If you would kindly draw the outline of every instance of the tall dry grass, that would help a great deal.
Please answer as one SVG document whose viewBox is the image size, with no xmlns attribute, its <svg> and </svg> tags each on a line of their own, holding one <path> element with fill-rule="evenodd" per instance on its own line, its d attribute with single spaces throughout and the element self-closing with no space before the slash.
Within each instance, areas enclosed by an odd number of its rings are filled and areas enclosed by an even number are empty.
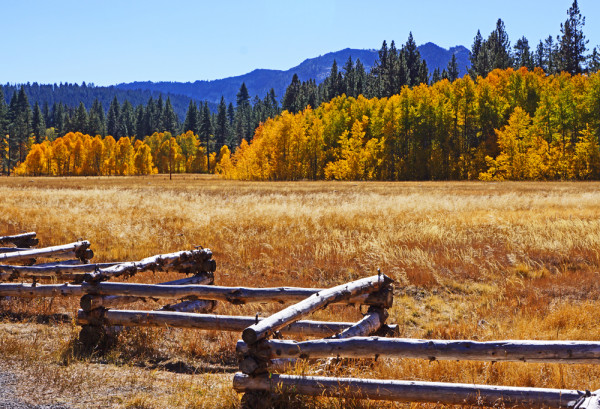
<svg viewBox="0 0 600 409">
<path fill-rule="evenodd" d="M 224 181 L 208 177 L 177 176 L 172 182 L 163 176 L 132 178 L 0 178 L 0 234 L 35 230 L 45 246 L 84 238 L 90 240 L 98 261 L 132 260 L 200 245 L 211 248 L 217 261 L 216 283 L 224 285 L 274 286 L 279 285 L 326 287 L 374 273 L 379 268 L 397 281 L 395 303 L 388 322 L 399 323 L 403 336 L 457 339 L 599 339 L 600 217 L 600 183 L 339 183 L 329 182 L 259 183 Z M 49 369 L 48 382 L 75 366 L 87 369 L 91 376 L 105 376 L 116 381 L 135 364 L 160 374 L 173 369 L 198 375 L 178 374 L 194 393 L 167 406 L 188 407 L 197 401 L 209 408 L 235 406 L 237 397 L 229 390 L 230 376 L 222 373 L 235 370 L 234 345 L 239 334 L 204 333 L 171 329 L 141 330 L 126 332 L 109 355 L 86 362 L 56 357 L 65 348 L 53 342 L 42 360 Z M 373 377 L 588 389 L 600 389 L 600 370 L 587 366 L 437 362 L 432 363 L 413 360 L 382 360 L 372 364 L 337 369 L 338 373 Z M 163 407 L 166 401 L 155 398 L 157 389 L 169 397 L 176 386 L 166 377 L 148 386 L 146 377 L 124 394 L 121 402 L 109 402 L 117 407 Z M 0 309 L 34 320 L 37 315 L 71 314 L 77 309 L 77 300 L 1 301 Z M 217 313 L 269 315 L 279 307 L 264 305 L 232 306 L 220 304 Z M 336 307 L 314 315 L 321 319 L 357 320 L 361 315 L 359 309 Z M 303 399 L 304 407 L 350 405 L 370 408 L 370 404 Z M 33 344 L 8 332 L 5 327 L 25 324 L 0 324 L 0 340 L 6 343 L 21 342 L 23 348 Z M 59 322 L 53 335 L 66 344 L 73 338 L 73 325 Z M 170 278 L 169 274 L 135 276 L 135 281 L 160 282 Z M 213 376 L 218 387 L 195 385 L 195 380 Z M 296 371 L 319 373 L 323 368 L 301 366 Z M 14 351 L 3 358 L 28 363 Z M 73 387 L 59 392 L 68 400 Z M 23 374 L 31 364 L 22 364 Z"/>
</svg>

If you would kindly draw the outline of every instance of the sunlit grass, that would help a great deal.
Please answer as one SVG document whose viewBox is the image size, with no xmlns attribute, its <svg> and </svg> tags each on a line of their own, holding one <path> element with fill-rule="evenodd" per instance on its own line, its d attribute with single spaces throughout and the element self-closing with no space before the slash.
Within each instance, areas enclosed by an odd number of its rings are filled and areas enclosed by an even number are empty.
<svg viewBox="0 0 600 409">
<path fill-rule="evenodd" d="M 217 261 L 216 284 L 228 285 L 274 286 L 279 285 L 326 287 L 375 273 L 379 268 L 397 281 L 394 307 L 390 311 L 389 322 L 399 324 L 402 336 L 459 339 L 598 339 L 600 271 L 600 183 L 340 183 L 332 182 L 260 183 L 225 181 L 210 177 L 177 175 L 171 182 L 166 176 L 107 178 L 0 178 L 0 234 L 37 231 L 42 245 L 60 244 L 83 238 L 91 241 L 96 261 L 132 260 L 200 245 L 211 248 Z M 88 375 L 57 393 L 76 406 L 75 389 L 91 387 L 91 378 L 106 376 L 114 382 L 132 370 L 128 365 L 141 365 L 135 370 L 167 374 L 144 390 L 153 377 L 145 377 L 109 404 L 118 407 L 231 407 L 238 399 L 230 389 L 231 375 L 218 372 L 235 370 L 234 345 L 238 335 L 170 329 L 134 330 L 121 334 L 118 344 L 100 364 L 97 358 L 61 366 L 60 352 L 74 335 L 73 324 L 56 324 L 57 331 L 43 335 L 49 345 L 36 357 L 55 379 L 75 367 L 87 368 Z M 432 363 L 415 360 L 383 360 L 372 365 L 341 369 L 338 373 L 383 378 L 433 380 L 596 390 L 600 387 L 600 372 L 591 366 L 441 362 Z M 75 313 L 77 300 L 0 301 L 0 309 L 32 318 L 38 314 Z M 28 328 L 33 324 L 0 324 L 0 343 L 4 342 L 7 359 L 18 361 L 25 374 L 35 366 L 17 350 L 33 347 L 32 341 L 6 330 L 6 326 Z M 221 303 L 216 312 L 227 314 L 266 315 L 281 307 L 266 305 L 229 306 Z M 319 319 L 357 320 L 361 313 L 355 308 L 336 307 L 313 315 Z M 180 374 L 170 379 L 164 363 L 171 361 L 198 374 Z M 173 278 L 173 274 L 146 274 L 134 277 L 136 282 L 160 282 Z M 187 392 L 189 399 L 177 400 L 174 390 Z M 202 385 L 202 377 L 211 377 L 213 384 Z M 340 403 L 318 401 L 333 408 Z M 138 308 L 157 308 L 152 302 Z"/>
</svg>

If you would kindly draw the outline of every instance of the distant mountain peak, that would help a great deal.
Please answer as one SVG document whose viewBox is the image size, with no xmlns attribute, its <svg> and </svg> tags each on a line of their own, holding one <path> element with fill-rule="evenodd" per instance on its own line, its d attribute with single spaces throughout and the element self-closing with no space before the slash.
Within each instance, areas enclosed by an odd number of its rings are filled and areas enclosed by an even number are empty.
<svg viewBox="0 0 600 409">
<path fill-rule="evenodd" d="M 245 83 L 251 96 L 257 95 L 262 98 L 273 88 L 278 97 L 282 98 L 295 73 L 302 82 L 313 78 L 317 83 L 322 82 L 329 74 L 333 62 L 335 59 L 340 70 L 350 56 L 354 62 L 359 59 L 368 72 L 378 58 L 378 50 L 372 49 L 360 49 L 344 48 L 346 49 L 331 52 L 315 57 L 306 59 L 296 66 L 287 70 L 257 69 L 243 75 L 210 81 L 200 80 L 193 82 L 138 82 L 118 84 L 116 88 L 127 90 L 142 90 L 157 91 L 166 94 L 180 94 L 198 100 L 207 100 L 211 102 L 218 103 L 223 94 L 227 102 L 234 102 L 241 84 Z M 430 41 L 418 47 L 422 58 L 424 58 L 431 73 L 436 68 L 443 70 L 455 53 L 458 63 L 460 76 L 464 75 L 470 65 L 469 56 L 469 51 L 466 47 L 459 45 L 446 49 Z"/>
</svg>

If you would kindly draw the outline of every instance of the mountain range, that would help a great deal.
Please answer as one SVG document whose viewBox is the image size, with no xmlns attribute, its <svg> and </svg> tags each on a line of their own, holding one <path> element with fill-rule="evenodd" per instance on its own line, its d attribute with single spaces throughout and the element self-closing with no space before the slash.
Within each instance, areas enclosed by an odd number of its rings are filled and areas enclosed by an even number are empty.
<svg viewBox="0 0 600 409">
<path fill-rule="evenodd" d="M 181 82 L 136 82 L 116 84 L 115 88 L 128 91 L 139 90 L 185 96 L 197 100 L 206 100 L 217 104 L 223 95 L 227 103 L 236 101 L 236 95 L 242 83 L 245 83 L 251 96 L 263 97 L 273 88 L 278 98 L 282 98 L 295 73 L 302 82 L 314 78 L 318 84 L 322 82 L 328 75 L 335 59 L 340 70 L 350 56 L 354 62 L 359 59 L 368 73 L 378 57 L 378 50 L 346 49 L 307 59 L 295 67 L 285 70 L 257 69 L 244 75 L 209 81 Z M 454 54 L 457 60 L 460 76 L 465 75 L 470 64 L 469 56 L 470 52 L 465 46 L 458 46 L 445 49 L 430 42 L 418 47 L 421 57 L 426 61 L 431 74 L 435 68 L 445 69 Z"/>
</svg>

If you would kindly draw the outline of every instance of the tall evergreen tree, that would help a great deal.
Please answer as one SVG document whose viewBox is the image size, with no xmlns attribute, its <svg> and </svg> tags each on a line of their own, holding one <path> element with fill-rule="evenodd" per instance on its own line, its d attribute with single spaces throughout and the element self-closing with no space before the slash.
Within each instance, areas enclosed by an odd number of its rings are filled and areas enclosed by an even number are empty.
<svg viewBox="0 0 600 409">
<path fill-rule="evenodd" d="M 408 85 L 411 87 L 420 84 L 421 59 L 420 53 L 415 42 L 411 31 L 407 40 L 403 48 L 403 51 L 405 58 L 407 70 Z"/>
<path fill-rule="evenodd" d="M 561 35 L 557 38 L 558 42 L 558 67 L 559 71 L 564 71 L 574 75 L 584 72 L 584 66 L 586 59 L 585 53 L 587 50 L 588 41 L 583 34 L 583 27 L 585 24 L 585 18 L 581 13 L 578 6 L 577 0 L 574 0 L 572 6 L 567 10 L 568 19 L 560 26 Z"/>
<path fill-rule="evenodd" d="M 0 167 L 3 173 L 7 174 L 9 170 L 8 155 L 8 140 L 6 136 L 8 133 L 8 109 L 4 95 L 2 86 L 0 86 Z"/>
<path fill-rule="evenodd" d="M 487 41 L 487 45 L 489 52 L 490 62 L 491 64 L 490 71 L 494 69 L 505 69 L 511 67 L 513 65 L 509 38 L 505 28 L 504 22 L 500 19 L 498 19 L 495 30 L 490 35 Z"/>
<path fill-rule="evenodd" d="M 62 103 L 60 101 L 58 104 L 54 103 L 52 111 L 53 113 L 53 123 L 55 130 L 56 134 L 61 135 L 65 133 L 66 129 L 66 116 L 65 109 Z"/>
<path fill-rule="evenodd" d="M 120 111 L 118 133 L 118 138 L 129 136 L 133 136 L 136 134 L 135 130 L 136 120 L 134 111 L 133 107 L 129 101 L 125 100 L 122 106 Z"/>
<path fill-rule="evenodd" d="M 224 97 L 222 95 L 218 108 L 215 124 L 215 140 L 216 144 L 215 151 L 219 152 L 221 148 L 225 145 L 228 138 L 228 129 L 227 108 Z"/>
<path fill-rule="evenodd" d="M 235 122 L 234 127 L 236 138 L 236 146 L 240 144 L 243 139 L 250 140 L 252 136 L 251 114 L 250 97 L 245 83 L 243 82 L 237 95 L 237 104 L 235 114 Z"/>
<path fill-rule="evenodd" d="M 29 139 L 32 132 L 32 112 L 29 104 L 27 95 L 22 85 L 18 94 L 13 94 L 13 99 L 16 98 L 14 105 L 12 98 L 9 108 L 9 118 L 11 122 L 9 126 L 9 133 L 10 135 L 9 144 L 11 167 L 25 160 L 27 154 Z"/>
<path fill-rule="evenodd" d="M 171 133 L 173 136 L 177 133 L 179 126 L 178 118 L 174 110 L 169 97 L 167 97 L 163 111 L 163 124 L 165 131 Z"/>
<path fill-rule="evenodd" d="M 105 136 L 106 133 L 105 128 L 105 113 L 103 108 L 101 104 L 98 99 L 95 99 L 89 112 L 88 119 L 88 127 L 86 132 L 90 135 L 94 136 L 97 135 Z"/>
<path fill-rule="evenodd" d="M 86 109 L 82 101 L 80 103 L 76 111 L 71 124 L 71 129 L 76 132 L 80 132 L 85 133 L 88 127 L 88 117 Z"/>
<path fill-rule="evenodd" d="M 452 82 L 459 78 L 459 73 L 458 66 L 456 56 L 453 52 L 451 60 L 448 62 L 447 69 L 448 79 Z"/>
<path fill-rule="evenodd" d="M 118 101 L 116 95 L 110 104 L 107 116 L 107 124 L 106 126 L 107 134 L 112 136 L 116 139 L 118 139 L 119 130 L 120 124 L 120 105 Z"/>
<path fill-rule="evenodd" d="M 471 65 L 469 69 L 469 73 L 472 78 L 475 79 L 479 76 L 484 76 L 488 73 L 485 72 L 485 66 L 487 65 L 485 62 L 484 55 L 482 54 L 483 40 L 480 30 L 478 30 L 473 42 L 471 49 L 470 58 Z"/>
<path fill-rule="evenodd" d="M 515 53 L 514 58 L 515 68 L 525 67 L 529 69 L 529 70 L 533 70 L 534 66 L 534 59 L 530 51 L 529 42 L 524 36 L 517 41 L 514 47 Z"/>
<path fill-rule="evenodd" d="M 357 59 L 356 62 L 354 72 L 355 70 L 355 94 L 358 98 L 359 95 L 365 95 L 367 92 L 367 74 L 365 70 L 364 66 L 360 60 L 361 59 Z"/>
<path fill-rule="evenodd" d="M 199 136 L 204 145 L 206 150 L 207 162 L 207 169 L 210 174 L 210 151 L 211 153 L 210 144 L 213 132 L 212 128 L 211 119 L 211 115 L 210 110 L 206 101 L 203 105 L 201 117 L 200 127 L 200 131 Z"/>
<path fill-rule="evenodd" d="M 301 85 L 297 74 L 295 72 L 292 79 L 290 85 L 286 89 L 283 99 L 282 104 L 282 109 L 294 114 L 298 112 L 303 109 L 302 105 L 301 96 Z"/>
<path fill-rule="evenodd" d="M 35 143 L 41 143 L 45 137 L 46 131 L 46 126 L 44 118 L 42 111 L 39 106 L 38 102 L 36 100 L 34 107 L 32 121 L 32 129 L 35 136 Z"/>
<path fill-rule="evenodd" d="M 183 126 L 183 132 L 191 131 L 193 134 L 198 135 L 199 131 L 199 115 L 197 105 L 191 98 L 190 100 Z"/>
<path fill-rule="evenodd" d="M 351 55 L 346 62 L 343 67 L 344 72 L 343 77 L 343 91 L 347 96 L 357 98 L 356 89 L 356 85 L 355 70 Z"/>
</svg>

